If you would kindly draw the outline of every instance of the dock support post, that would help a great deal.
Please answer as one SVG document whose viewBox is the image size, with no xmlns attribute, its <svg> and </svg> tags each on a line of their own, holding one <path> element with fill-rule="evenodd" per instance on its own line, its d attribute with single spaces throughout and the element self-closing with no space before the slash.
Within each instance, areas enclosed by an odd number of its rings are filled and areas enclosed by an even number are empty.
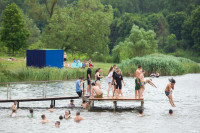
<svg viewBox="0 0 200 133">
<path fill-rule="evenodd" d="M 46 81 L 45 83 L 45 92 L 44 95 L 46 99 Z"/>
<path fill-rule="evenodd" d="M 141 107 L 144 108 L 144 101 L 142 99 L 141 103 Z"/>
<path fill-rule="evenodd" d="M 17 108 L 19 108 L 19 101 L 17 101 Z"/>
<path fill-rule="evenodd" d="M 55 106 L 55 100 L 51 100 L 51 105 Z"/>
<path fill-rule="evenodd" d="M 117 101 L 113 101 L 113 106 L 115 112 L 117 109 Z"/>
<path fill-rule="evenodd" d="M 55 99 L 54 101 L 54 108 L 55 106 Z"/>
<path fill-rule="evenodd" d="M 94 107 L 94 101 L 89 101 L 89 108 L 88 109 L 89 111 L 93 109 Z"/>
</svg>

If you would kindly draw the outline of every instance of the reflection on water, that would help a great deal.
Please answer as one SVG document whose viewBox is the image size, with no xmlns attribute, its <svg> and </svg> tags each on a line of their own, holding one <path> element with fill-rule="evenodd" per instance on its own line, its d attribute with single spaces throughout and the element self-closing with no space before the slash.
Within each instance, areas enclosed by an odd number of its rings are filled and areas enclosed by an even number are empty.
<svg viewBox="0 0 200 133">
<path fill-rule="evenodd" d="M 58 119 L 59 115 L 64 114 L 65 108 L 69 102 L 69 100 L 64 100 L 56 101 L 56 111 L 53 113 L 48 112 L 45 107 L 49 107 L 51 101 L 29 102 L 20 103 L 20 107 L 41 107 L 39 108 L 34 108 L 34 118 L 30 119 L 25 116 L 28 114 L 28 108 L 20 108 L 18 111 L 18 118 L 10 118 L 9 115 L 11 111 L 8 107 L 11 107 L 12 103 L 0 103 L 0 132 L 10 133 L 15 132 L 19 133 L 26 132 L 76 132 L 116 132 L 114 133 L 123 132 L 160 132 L 177 132 L 181 133 L 185 132 L 194 133 L 200 132 L 199 122 L 200 120 L 200 92 L 199 88 L 200 84 L 200 74 L 189 74 L 181 76 L 175 76 L 176 82 L 175 89 L 173 92 L 174 101 L 177 107 L 172 109 L 167 97 L 165 96 L 164 91 L 170 77 L 153 78 L 153 82 L 157 85 L 157 89 L 147 85 L 144 94 L 145 101 L 144 104 L 145 108 L 144 113 L 144 117 L 138 117 L 138 111 L 133 108 L 140 106 L 140 102 L 118 102 L 118 107 L 119 105 L 122 109 L 127 107 L 132 110 L 129 110 L 114 112 L 105 109 L 112 109 L 112 102 L 95 102 L 95 106 L 98 108 L 102 107 L 104 110 L 89 112 L 80 108 L 81 101 L 78 99 L 74 101 L 77 108 L 71 110 L 73 118 L 77 110 L 81 110 L 81 116 L 83 116 L 85 120 L 80 123 L 74 123 L 73 119 L 67 120 L 62 120 L 60 128 L 55 128 L 54 125 Z M 42 84 L 21 84 L 11 86 L 12 90 L 12 98 L 31 98 L 42 97 L 43 93 Z M 64 82 L 60 83 L 52 83 L 47 85 L 47 97 L 66 96 L 76 96 L 75 89 L 75 82 Z M 124 79 L 126 86 L 122 88 L 124 95 L 134 95 L 134 78 L 129 77 Z M 6 87 L 0 87 L 0 99 L 7 99 Z M 40 122 L 42 114 L 46 114 L 46 116 L 51 122 L 48 124 L 41 124 Z M 107 80 L 103 79 L 101 83 L 105 95 L 107 92 Z M 168 112 L 169 108 L 174 110 L 174 116 L 169 116 Z"/>
</svg>

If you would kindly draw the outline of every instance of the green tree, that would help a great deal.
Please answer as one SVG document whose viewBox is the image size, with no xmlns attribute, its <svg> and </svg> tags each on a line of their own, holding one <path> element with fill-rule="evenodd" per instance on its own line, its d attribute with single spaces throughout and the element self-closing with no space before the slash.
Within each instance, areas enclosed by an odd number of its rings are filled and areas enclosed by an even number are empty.
<svg viewBox="0 0 200 133">
<path fill-rule="evenodd" d="M 25 24 L 23 20 L 23 16 L 20 9 L 18 7 L 15 3 L 11 3 L 13 4 L 8 5 L 5 10 L 4 12 L 3 21 L 1 32 L 1 38 L 2 42 L 7 46 L 9 50 L 12 50 L 12 54 L 14 55 L 14 52 L 22 48 L 28 47 L 27 46 L 27 40 L 29 36 L 29 31 L 25 28 Z"/>
<path fill-rule="evenodd" d="M 141 30 L 138 26 L 134 25 L 133 25 L 129 36 L 130 37 L 126 38 L 124 42 L 120 42 L 119 45 L 115 46 L 113 50 L 114 60 L 115 61 L 116 61 L 115 57 L 119 58 L 120 60 L 116 62 L 120 62 L 125 59 L 131 58 L 135 56 L 141 56 L 153 53 L 157 51 L 157 41 L 155 40 L 156 36 L 155 32 L 151 30 L 147 31 L 145 31 L 142 27 Z"/>
<path fill-rule="evenodd" d="M 186 19 L 186 13 L 184 12 L 175 12 L 177 13 L 172 13 L 167 16 L 166 18 L 168 22 L 170 28 L 170 32 L 176 35 L 177 39 L 177 40 L 181 40 L 181 36 L 182 26 L 184 22 Z"/>
<path fill-rule="evenodd" d="M 165 46 L 164 48 L 165 52 L 170 53 L 172 53 L 176 51 L 177 47 L 177 42 L 175 34 L 172 34 L 168 36 L 166 41 Z"/>
</svg>

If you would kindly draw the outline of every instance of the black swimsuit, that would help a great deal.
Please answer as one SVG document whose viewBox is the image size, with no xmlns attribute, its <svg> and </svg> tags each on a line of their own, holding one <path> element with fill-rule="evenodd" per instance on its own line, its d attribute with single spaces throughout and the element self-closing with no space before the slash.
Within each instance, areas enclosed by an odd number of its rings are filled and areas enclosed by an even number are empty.
<svg viewBox="0 0 200 133">
<path fill-rule="evenodd" d="M 100 82 L 100 77 L 97 76 L 96 82 L 98 79 Z M 101 76 L 100 73 L 99 76 Z"/>
</svg>

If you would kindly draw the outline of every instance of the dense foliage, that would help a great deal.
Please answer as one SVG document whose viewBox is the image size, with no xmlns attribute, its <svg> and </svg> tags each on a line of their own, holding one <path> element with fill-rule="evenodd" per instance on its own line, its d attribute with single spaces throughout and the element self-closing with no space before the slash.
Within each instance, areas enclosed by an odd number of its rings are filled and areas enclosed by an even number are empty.
<svg viewBox="0 0 200 133">
<path fill-rule="evenodd" d="M 137 52 L 129 53 L 126 52 L 127 48 L 121 47 L 122 43 L 124 45 L 129 44 L 127 40 L 132 35 L 132 26 L 138 26 L 140 30 L 144 28 L 144 31 L 155 31 L 155 39 L 157 42 L 157 47 L 153 51 L 166 54 L 171 54 L 177 56 L 183 56 L 191 59 L 200 62 L 200 4 L 200 0 L 0 0 L 0 31 L 2 31 L 4 26 L 3 21 L 5 21 L 6 7 L 13 3 L 15 3 L 21 10 L 25 27 L 29 29 L 30 35 L 28 39 L 28 49 L 52 48 L 63 49 L 69 54 L 77 54 L 87 56 L 87 58 L 91 57 L 98 61 L 102 61 L 106 62 L 109 61 L 120 62 L 127 58 L 131 58 L 135 56 L 142 56 L 148 53 L 141 51 L 145 49 L 134 50 Z M 1 42 L 6 38 L 1 36 L 2 40 L 0 42 L 0 52 L 9 53 L 11 50 L 4 47 L 11 44 L 8 42 Z M 16 50 L 19 54 L 24 55 L 26 48 L 17 45 Z M 113 51 L 119 51 L 119 56 Z M 128 46 L 128 50 L 133 49 L 133 46 L 132 48 Z M 146 40 L 142 37 L 140 37 L 141 40 Z M 97 58 L 96 55 L 100 55 L 100 58 Z M 27 39 L 21 39 L 21 41 L 25 41 Z"/>
<path fill-rule="evenodd" d="M 191 60 L 185 58 L 179 57 L 169 56 L 161 54 L 151 54 L 153 55 L 149 55 L 141 57 L 137 57 L 132 59 L 125 60 L 118 66 L 121 68 L 124 75 L 134 75 L 137 68 L 136 66 L 140 64 L 146 71 L 146 75 L 148 76 L 153 72 L 159 72 L 161 76 L 162 75 L 178 75 L 188 73 L 196 73 L 200 72 L 200 66 L 195 62 Z"/>
</svg>

